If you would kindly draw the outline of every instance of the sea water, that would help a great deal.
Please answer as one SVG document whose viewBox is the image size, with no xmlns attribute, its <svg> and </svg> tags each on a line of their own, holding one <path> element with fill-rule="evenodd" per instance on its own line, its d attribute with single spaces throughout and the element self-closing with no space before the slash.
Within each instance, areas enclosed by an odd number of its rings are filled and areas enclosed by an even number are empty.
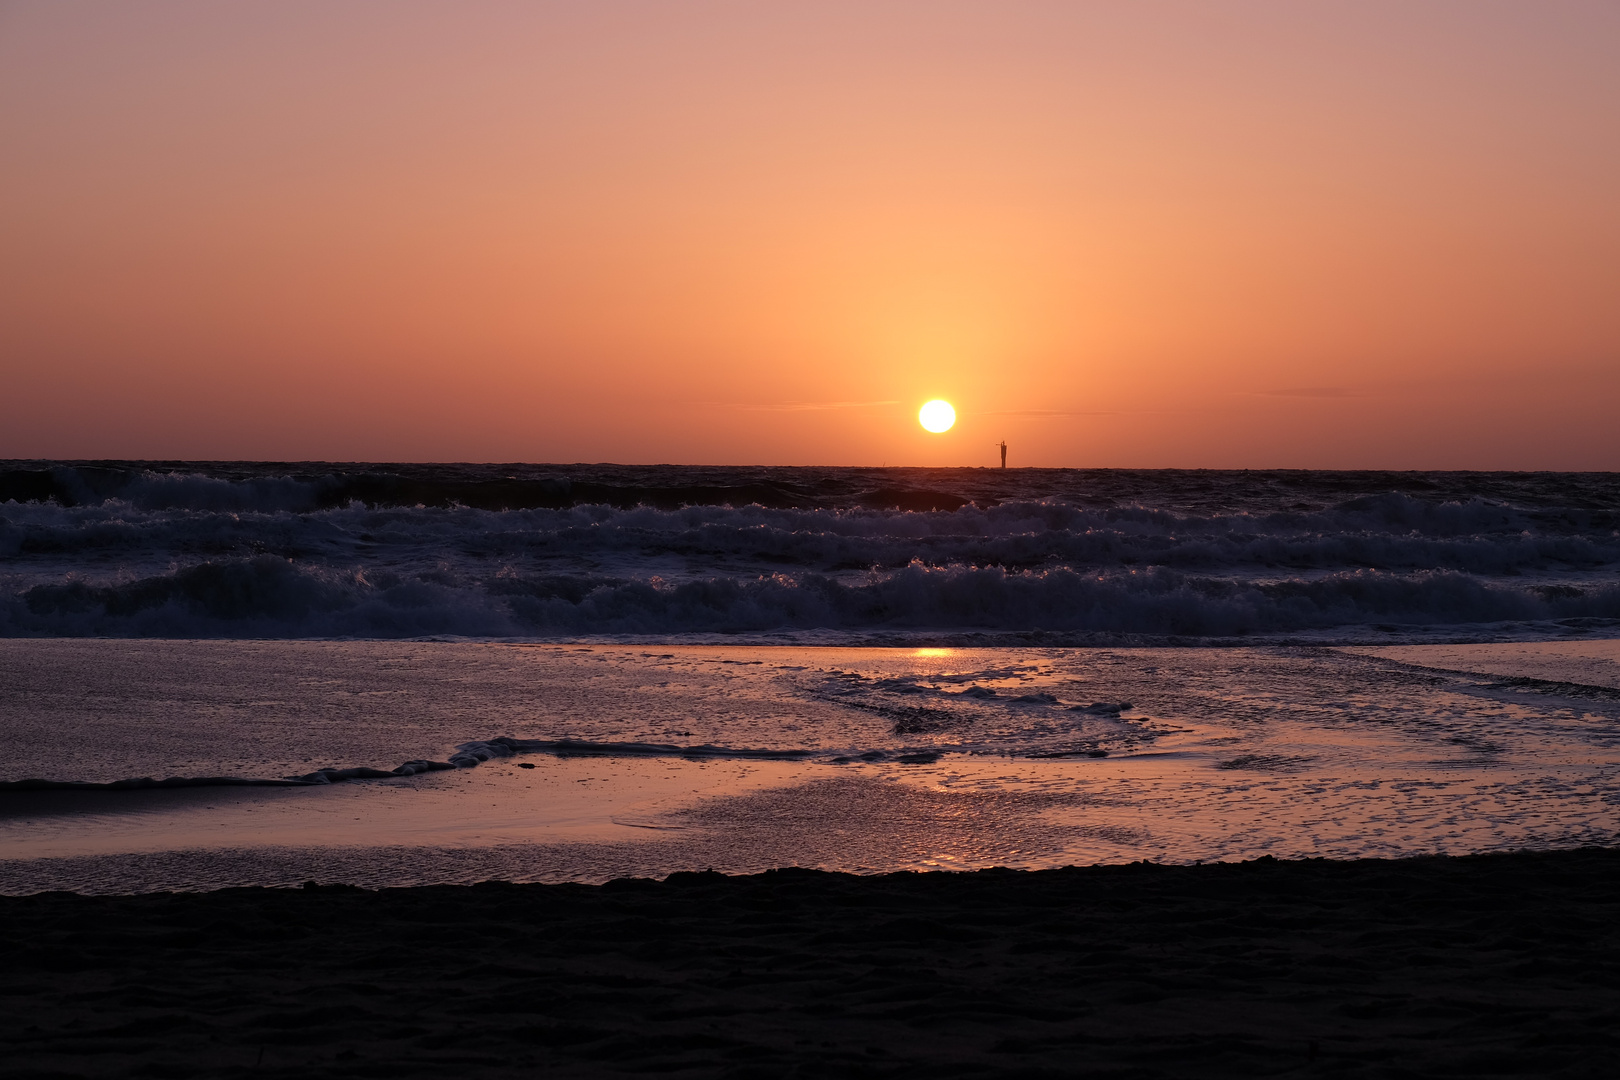
<svg viewBox="0 0 1620 1080">
<path fill-rule="evenodd" d="M 1620 474 L 1526 474 L 485 466 L 390 466 L 11 463 L 0 472 L 0 634 L 198 637 L 574 637 L 740 635 L 825 644 L 1158 643 L 1271 640 L 1379 641 L 1620 633 Z"/>
<path fill-rule="evenodd" d="M 377 885 L 486 879 L 585 880 L 686 869 L 752 870 L 787 864 L 863 871 L 1156 859 L 1389 855 L 1613 842 L 1619 818 L 1620 481 L 1611 475 L 1439 474 L 10 463 L 0 482 L 0 888 L 140 889 L 329 880 Z"/>
</svg>

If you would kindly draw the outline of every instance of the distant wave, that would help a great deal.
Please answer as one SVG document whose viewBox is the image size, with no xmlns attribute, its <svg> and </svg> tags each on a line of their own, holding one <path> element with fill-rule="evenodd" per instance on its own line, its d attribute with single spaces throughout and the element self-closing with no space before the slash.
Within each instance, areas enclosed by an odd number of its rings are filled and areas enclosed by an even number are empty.
<svg viewBox="0 0 1620 1080">
<path fill-rule="evenodd" d="M 953 510 L 971 502 L 982 507 L 1009 500 L 1056 500 L 1074 504 L 1151 505 L 1203 514 L 1239 511 L 1253 513 L 1312 509 L 1391 491 L 1433 504 L 1482 500 L 1514 505 L 1606 514 L 1612 528 L 1620 502 L 1620 473 L 1429 472 L 1283 470 L 975 469 L 566 465 L 451 465 L 217 462 L 11 462 L 0 462 L 0 503 L 52 502 L 65 508 L 117 501 L 143 510 L 282 511 L 301 513 L 360 504 L 369 508 L 456 507 L 490 510 L 553 509 L 590 505 L 618 507 L 747 506 L 774 508 Z"/>
<path fill-rule="evenodd" d="M 1620 478 L 1609 474 L 1232 473 L 1168 471 L 757 469 L 591 466 L 340 466 L 18 463 L 0 476 L 0 634 L 183 636 L 568 636 L 796 633 L 1028 632 L 1216 639 L 1362 628 L 1620 619 Z"/>
<path fill-rule="evenodd" d="M 969 505 L 954 511 L 784 510 L 753 506 L 699 506 L 673 510 L 595 506 L 509 512 L 427 508 L 372 510 L 358 507 L 314 512 L 144 510 L 118 501 L 73 509 L 46 504 L 0 506 L 0 557 L 87 560 L 124 556 L 271 553 L 297 559 L 362 561 L 377 554 L 544 559 L 671 556 L 717 563 L 750 559 L 764 566 L 834 571 L 911 565 L 1082 566 L 1164 566 L 1211 571 L 1233 568 L 1328 569 L 1447 569 L 1495 575 L 1543 569 L 1587 570 L 1620 563 L 1620 516 L 1598 511 L 1533 510 L 1477 501 L 1436 505 L 1404 495 L 1385 493 L 1309 512 L 1199 516 L 1140 506 L 1090 509 L 1052 501 L 1011 501 L 987 508 Z"/>
<path fill-rule="evenodd" d="M 136 467 L 81 465 L 0 469 L 0 502 L 53 502 L 62 506 L 96 506 L 113 500 L 146 510 L 245 510 L 305 512 L 357 504 L 373 507 L 464 507 L 489 510 L 563 508 L 580 505 L 679 507 L 689 505 L 758 505 L 775 508 L 845 505 L 912 510 L 957 509 L 971 497 L 926 488 L 858 481 L 829 487 L 781 478 L 713 478 L 707 483 L 703 475 L 717 470 L 607 470 L 605 474 L 528 476 L 508 475 L 477 467 L 408 471 L 337 469 L 321 472 L 296 471 L 278 475 L 228 469 L 226 475 Z"/>
</svg>

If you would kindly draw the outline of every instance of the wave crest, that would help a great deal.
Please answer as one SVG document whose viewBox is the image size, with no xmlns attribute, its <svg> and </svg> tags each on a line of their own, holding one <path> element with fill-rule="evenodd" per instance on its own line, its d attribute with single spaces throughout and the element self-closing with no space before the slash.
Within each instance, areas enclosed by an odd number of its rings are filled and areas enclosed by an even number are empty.
<svg viewBox="0 0 1620 1080">
<path fill-rule="evenodd" d="M 0 470 L 0 633 L 276 636 L 723 634 L 781 631 L 977 631 L 1213 637 L 1294 633 L 1357 625 L 1471 625 L 1512 620 L 1612 619 L 1620 551 L 1620 478 L 1606 474 L 1205 473 L 1172 471 L 759 469 L 596 466 L 312 466 L 129 463 L 23 464 Z"/>
<path fill-rule="evenodd" d="M 1357 569 L 1308 580 L 1249 581 L 1195 576 L 1164 568 L 1084 573 L 1069 568 L 1013 572 L 997 567 L 929 567 L 921 564 L 851 582 L 817 574 L 711 578 L 675 583 L 575 575 L 504 576 L 461 582 L 358 572 L 339 574 L 264 555 L 250 560 L 214 562 L 115 585 L 35 585 L 0 609 L 0 625 L 10 634 L 217 636 L 546 636 L 722 634 L 784 630 L 1051 631 L 1203 637 L 1286 633 L 1372 624 L 1421 625 L 1580 618 L 1620 619 L 1620 587 L 1510 587 L 1447 571 L 1401 574 Z"/>
</svg>

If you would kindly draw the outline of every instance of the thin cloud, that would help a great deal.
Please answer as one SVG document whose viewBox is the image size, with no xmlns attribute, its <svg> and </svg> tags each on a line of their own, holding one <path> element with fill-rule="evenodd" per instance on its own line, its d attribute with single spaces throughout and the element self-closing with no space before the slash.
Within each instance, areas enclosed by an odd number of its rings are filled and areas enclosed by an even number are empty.
<svg viewBox="0 0 1620 1080">
<path fill-rule="evenodd" d="M 900 400 L 883 400 L 879 401 L 787 402 L 772 404 L 741 403 L 731 402 L 703 402 L 698 404 L 709 407 L 751 411 L 790 412 L 815 411 L 877 407 L 901 404 Z"/>
<path fill-rule="evenodd" d="M 1369 396 L 1364 392 L 1345 387 L 1296 387 L 1255 392 L 1260 396 L 1275 396 L 1326 399 L 1343 399 Z"/>
<path fill-rule="evenodd" d="M 970 415 L 990 417 L 1056 418 L 1120 415 L 1118 411 L 1112 410 L 1080 411 L 1047 410 L 1001 410 L 995 411 L 976 412 Z"/>
</svg>

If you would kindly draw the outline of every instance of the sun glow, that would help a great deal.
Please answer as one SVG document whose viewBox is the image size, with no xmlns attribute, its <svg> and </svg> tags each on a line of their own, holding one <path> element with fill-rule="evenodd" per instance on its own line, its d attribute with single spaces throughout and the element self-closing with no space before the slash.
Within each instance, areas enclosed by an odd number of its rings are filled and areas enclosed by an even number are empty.
<svg viewBox="0 0 1620 1080">
<path fill-rule="evenodd" d="M 955 410 L 947 401 L 935 399 L 928 402 L 921 407 L 917 418 L 922 427 L 931 432 L 940 433 L 947 431 L 954 425 L 956 418 Z"/>
</svg>

